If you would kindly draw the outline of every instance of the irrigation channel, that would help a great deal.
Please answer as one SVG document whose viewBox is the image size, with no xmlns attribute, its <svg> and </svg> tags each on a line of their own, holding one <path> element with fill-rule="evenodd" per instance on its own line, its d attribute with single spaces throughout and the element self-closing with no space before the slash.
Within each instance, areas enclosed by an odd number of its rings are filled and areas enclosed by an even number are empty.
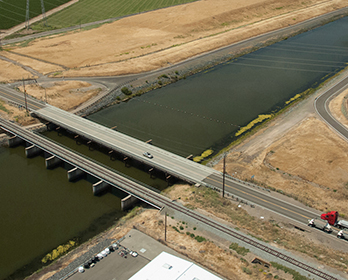
<svg viewBox="0 0 348 280">
<path fill-rule="evenodd" d="M 228 62 L 170 85 L 91 115 L 89 119 L 110 127 L 117 125 L 117 130 L 146 141 L 152 138 L 153 144 L 184 156 L 191 154 L 197 156 L 209 148 L 215 153 L 233 140 L 236 133 L 260 115 L 269 115 L 284 107 L 290 101 L 308 89 L 316 86 L 345 67 L 348 60 L 348 16 L 326 25 Z M 121 194 L 109 194 L 99 197 L 93 197 L 90 183 L 84 180 L 68 183 L 65 169 L 45 170 L 43 159 L 39 157 L 31 159 L 25 158 L 23 146 L 13 149 L 0 148 L 0 162 L 2 194 L 0 198 L 0 209 L 2 214 L 0 218 L 0 279 L 4 279 L 24 266 L 23 275 L 29 272 L 24 265 L 30 264 L 30 268 L 39 263 L 43 256 L 61 244 L 78 237 L 85 240 L 109 226 L 119 217 L 123 215 L 119 208 Z M 148 174 L 134 168 L 125 167 L 124 163 L 116 161 L 110 162 L 108 157 L 97 151 L 90 152 L 86 146 L 77 146 L 73 140 L 67 137 L 59 137 L 55 131 L 45 135 L 90 156 L 126 174 L 159 189 L 166 188 L 166 182 L 158 178 L 152 180 Z"/>
</svg>

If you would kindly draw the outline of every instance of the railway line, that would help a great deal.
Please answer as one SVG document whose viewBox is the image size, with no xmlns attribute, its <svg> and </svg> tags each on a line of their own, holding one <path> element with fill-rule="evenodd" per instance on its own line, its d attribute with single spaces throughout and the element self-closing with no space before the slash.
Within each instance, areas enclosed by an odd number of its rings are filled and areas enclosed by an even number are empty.
<svg viewBox="0 0 348 280">
<path fill-rule="evenodd" d="M 339 279 L 334 277 L 283 253 L 243 235 L 234 230 L 226 225 L 221 224 L 206 216 L 186 208 L 182 205 L 171 200 L 147 188 L 143 185 L 126 178 L 103 166 L 98 163 L 93 161 L 48 140 L 41 136 L 26 130 L 10 122 L 0 119 L 0 127 L 5 130 L 35 145 L 48 153 L 52 154 L 73 165 L 98 178 L 131 194 L 152 205 L 158 209 L 165 207 L 171 209 L 189 217 L 233 238 L 246 243 L 260 250 L 284 261 L 323 279 L 332 280 Z"/>
</svg>

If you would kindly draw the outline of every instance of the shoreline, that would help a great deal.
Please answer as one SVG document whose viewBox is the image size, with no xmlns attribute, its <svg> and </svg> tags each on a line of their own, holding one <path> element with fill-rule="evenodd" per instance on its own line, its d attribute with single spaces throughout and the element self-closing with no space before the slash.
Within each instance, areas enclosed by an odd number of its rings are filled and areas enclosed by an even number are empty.
<svg viewBox="0 0 348 280">
<path fill-rule="evenodd" d="M 156 70 L 160 72 L 162 71 L 165 71 L 165 69 L 168 69 L 166 68 L 163 70 L 159 69 L 161 70 Z M 204 69 L 198 70 L 199 71 L 203 71 L 207 68 L 202 68 Z M 213 66 L 215 65 L 211 66 L 208 68 L 213 67 L 215 67 Z M 251 136 L 246 136 L 246 138 L 250 137 Z M 192 75 L 194 74 L 196 73 L 192 73 Z M 155 80 L 157 79 L 154 80 L 156 81 L 159 79 Z M 290 105 L 292 106 L 295 104 Z M 102 109 L 101 107 L 99 110 Z M 222 63 L 224 62 L 219 62 Z M 175 67 L 177 66 L 172 66 Z M 188 71 L 190 72 L 189 69 Z M 192 57 L 191 59 L 193 59 Z M 295 36 L 295 35 L 294 34 L 294 36 Z M 184 67 L 184 66 L 183 65 L 183 67 Z M 156 74 L 155 73 L 155 75 L 156 75 Z M 145 78 L 146 78 L 146 77 L 145 76 Z M 326 82 L 327 82 L 327 81 L 326 80 Z M 329 80 L 329 82 L 330 82 L 330 81 Z M 263 122 L 263 124 L 264 124 L 264 123 Z M 262 127 L 262 124 L 261 125 Z M 253 134 L 253 133 L 252 132 L 252 134 Z"/>
</svg>

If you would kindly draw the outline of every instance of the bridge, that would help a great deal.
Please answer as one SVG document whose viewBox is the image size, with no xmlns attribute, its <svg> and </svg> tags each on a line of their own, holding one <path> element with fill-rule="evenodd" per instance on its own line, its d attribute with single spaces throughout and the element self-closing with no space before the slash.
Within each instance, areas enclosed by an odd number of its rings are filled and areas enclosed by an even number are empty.
<svg viewBox="0 0 348 280">
<path fill-rule="evenodd" d="M 13 123 L 0 119 L 0 128 L 10 133 L 32 145 L 28 147 L 34 154 L 39 150 L 43 151 L 48 154 L 46 160 L 51 160 L 53 157 L 68 162 L 69 164 L 77 166 L 76 169 L 94 175 L 103 182 L 119 188 L 158 208 L 165 208 L 170 211 L 174 211 L 186 216 L 188 219 L 192 219 L 197 224 L 202 223 L 206 226 L 210 227 L 212 230 L 216 230 L 225 236 L 237 240 L 269 255 L 272 260 L 280 259 L 287 262 L 288 264 L 296 267 L 305 273 L 309 273 L 323 279 L 334 280 L 338 279 L 337 277 L 323 272 L 312 265 L 307 264 L 292 256 L 281 252 L 265 244 L 243 234 L 232 228 L 204 215 L 189 209 L 181 204 L 171 200 L 152 190 L 141 184 L 116 173 L 112 170 L 63 147 L 56 143 L 21 127 Z M 286 207 L 286 203 L 280 201 L 281 204 Z"/>
<path fill-rule="evenodd" d="M 223 174 L 213 169 L 179 156 L 157 147 L 105 127 L 83 118 L 35 100 L 28 98 L 28 103 L 33 115 L 55 124 L 74 133 L 78 136 L 83 137 L 108 148 L 111 152 L 115 151 L 138 161 L 188 182 L 194 184 L 198 183 L 220 191 L 223 186 Z M 251 184 L 246 183 L 230 176 L 226 176 L 225 181 L 225 193 L 229 196 L 252 205 L 258 205 L 262 207 L 301 223 L 307 224 L 309 219 L 320 215 L 320 213 L 312 209 L 297 206 L 283 201 L 274 197 L 267 191 Z M 8 98 L 14 103 L 23 104 L 23 95 L 15 91 L 0 85 L 0 93 L 4 98 Z M 152 159 L 142 156 L 145 151 L 149 152 L 153 155 Z M 137 197 L 141 197 L 128 188 L 127 193 L 130 193 Z M 79 162 L 74 161 L 71 163 L 81 169 L 86 167 L 79 167 Z M 37 138 L 31 140 L 35 146 L 37 141 L 41 140 Z M 12 131 L 13 134 L 16 135 L 16 131 Z M 160 203 L 157 207 L 163 207 Z M 106 179 L 101 178 L 101 180 L 109 181 Z M 95 177 L 100 176 L 96 173 Z"/>
</svg>

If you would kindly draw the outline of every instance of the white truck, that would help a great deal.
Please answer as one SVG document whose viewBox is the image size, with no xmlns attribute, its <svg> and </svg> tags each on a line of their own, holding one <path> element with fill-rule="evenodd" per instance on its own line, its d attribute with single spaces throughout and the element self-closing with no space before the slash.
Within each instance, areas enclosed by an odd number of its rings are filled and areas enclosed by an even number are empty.
<svg viewBox="0 0 348 280">
<path fill-rule="evenodd" d="M 310 219 L 312 220 L 308 220 L 308 226 L 314 227 L 319 229 L 325 232 L 330 233 L 332 232 L 332 229 L 328 222 L 323 220 L 315 219 Z"/>
<path fill-rule="evenodd" d="M 339 238 L 348 240 L 348 231 L 342 230 L 340 230 L 337 234 L 337 238 Z"/>
</svg>

